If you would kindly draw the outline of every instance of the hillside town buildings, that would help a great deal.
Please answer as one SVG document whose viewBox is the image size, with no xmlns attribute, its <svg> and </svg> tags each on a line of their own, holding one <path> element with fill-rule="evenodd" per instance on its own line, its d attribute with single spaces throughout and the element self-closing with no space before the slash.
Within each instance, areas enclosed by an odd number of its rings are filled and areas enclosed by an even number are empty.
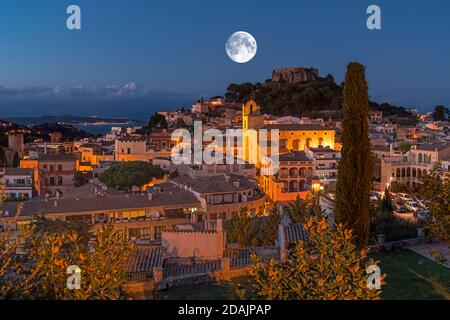
<svg viewBox="0 0 450 320">
<path fill-rule="evenodd" d="M 182 263 L 197 267 L 192 261 L 209 261 L 200 267 L 210 270 L 250 263 L 250 249 L 236 248 L 228 242 L 224 228 L 226 222 L 244 211 L 256 218 L 267 215 L 274 205 L 284 206 L 298 197 L 305 199 L 312 194 L 321 194 L 319 202 L 329 220 L 333 222 L 333 204 L 341 155 L 340 135 L 342 131 L 341 122 L 319 118 L 268 115 L 252 100 L 239 107 L 220 98 L 196 102 L 190 110 L 166 111 L 158 113 L 166 118 L 167 128 L 156 127 L 146 133 L 136 129 L 112 128 L 110 132 L 100 137 L 69 141 L 60 133 L 50 133 L 48 141 L 25 142 L 23 133 L 11 133 L 8 137 L 8 147 L 3 147 L 6 161 L 4 168 L 0 168 L 0 184 L 3 188 L 3 202 L 0 212 L 0 231 L 16 231 L 21 224 L 27 224 L 42 215 L 52 220 L 79 221 L 86 223 L 94 233 L 105 223 L 110 223 L 130 240 L 139 244 L 136 254 L 130 263 L 129 279 L 161 275 L 162 266 Z M 380 111 L 374 111 L 369 113 L 369 134 L 375 161 L 374 190 L 385 191 L 394 181 L 416 189 L 422 177 L 430 172 L 440 162 L 443 174 L 450 171 L 450 142 L 448 121 L 436 123 L 428 117 L 417 114 L 417 125 L 405 125 Z M 199 147 L 202 152 L 208 147 L 218 154 L 226 154 L 230 146 L 234 163 L 187 163 L 175 164 L 172 160 L 173 148 L 186 141 L 174 133 L 180 124 L 193 135 L 193 125 L 202 118 L 203 133 L 210 128 L 225 134 L 229 129 L 241 131 L 240 140 L 228 147 L 225 139 L 198 142 L 193 139 L 189 148 Z M 164 171 L 164 178 L 151 180 L 142 187 L 123 192 L 106 186 L 99 179 L 101 174 L 116 164 L 130 161 L 143 161 L 159 167 Z M 280 260 L 286 259 L 295 241 L 306 238 L 301 225 L 293 223 L 284 215 L 278 231 L 276 246 L 268 248 L 252 248 L 253 252 Z M 277 148 L 268 147 L 269 153 L 276 152 L 279 170 L 273 174 L 266 174 L 260 152 L 261 130 L 267 130 L 266 141 L 277 140 Z M 142 261 L 147 267 L 146 272 L 136 273 Z M 21 161 L 16 168 L 13 163 L 15 153 Z"/>
</svg>

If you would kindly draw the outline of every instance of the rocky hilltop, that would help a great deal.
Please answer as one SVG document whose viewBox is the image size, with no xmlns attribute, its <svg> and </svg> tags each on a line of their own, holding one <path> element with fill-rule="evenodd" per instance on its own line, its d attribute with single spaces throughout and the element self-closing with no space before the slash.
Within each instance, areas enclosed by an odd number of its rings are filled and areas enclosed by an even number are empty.
<svg viewBox="0 0 450 320">
<path fill-rule="evenodd" d="M 272 74 L 272 82 L 287 82 L 293 84 L 312 81 L 316 81 L 318 78 L 318 68 L 284 68 L 280 69 L 275 69 Z"/>
<path fill-rule="evenodd" d="M 329 74 L 323 78 L 318 76 L 318 69 L 314 68 L 294 68 L 275 69 L 271 78 L 262 83 L 260 82 L 253 83 L 247 82 L 239 84 L 233 83 L 229 85 L 225 94 L 226 100 L 232 102 L 240 104 L 252 99 L 256 101 L 262 108 L 263 112 L 279 116 L 289 115 L 302 117 L 303 116 L 314 117 L 318 118 L 322 117 L 327 118 L 333 117 L 339 119 L 342 106 L 343 90 L 343 86 L 336 83 L 333 76 Z M 406 117 L 410 114 L 402 107 L 393 106 L 387 103 L 379 104 L 370 100 L 371 110 L 380 110 L 386 115 L 395 115 Z"/>
</svg>

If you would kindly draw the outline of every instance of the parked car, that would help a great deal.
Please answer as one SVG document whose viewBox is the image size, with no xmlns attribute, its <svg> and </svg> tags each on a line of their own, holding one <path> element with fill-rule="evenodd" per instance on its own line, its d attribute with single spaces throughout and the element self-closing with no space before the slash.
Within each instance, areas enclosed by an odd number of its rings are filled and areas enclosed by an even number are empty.
<svg viewBox="0 0 450 320">
<path fill-rule="evenodd" d="M 383 197 L 384 193 L 375 191 L 373 191 L 369 194 L 371 194 L 371 198 L 372 196 L 377 197 L 378 200 L 381 200 Z"/>
<path fill-rule="evenodd" d="M 406 201 L 413 201 L 413 199 L 410 195 L 403 193 L 397 193 L 397 198 L 398 196 L 401 200 Z"/>
<path fill-rule="evenodd" d="M 406 209 L 407 209 L 414 213 L 422 210 L 422 208 L 417 202 L 413 201 L 409 201 L 408 203 L 407 201 L 405 205 Z"/>
<path fill-rule="evenodd" d="M 426 209 L 427 208 L 423 200 L 421 199 L 417 196 L 412 196 L 413 200 L 417 203 L 424 209 Z"/>
<path fill-rule="evenodd" d="M 403 204 L 399 202 L 392 202 L 394 211 L 397 213 L 401 213 L 399 214 L 405 213 L 409 213 L 409 212 Z"/>
<path fill-rule="evenodd" d="M 428 210 L 422 210 L 415 213 L 416 218 L 420 219 L 421 220 L 427 220 L 431 215 L 430 211 Z"/>
<path fill-rule="evenodd" d="M 378 198 L 375 194 L 374 196 L 371 192 L 370 199 L 370 201 L 373 202 L 378 202 L 379 199 Z"/>
</svg>

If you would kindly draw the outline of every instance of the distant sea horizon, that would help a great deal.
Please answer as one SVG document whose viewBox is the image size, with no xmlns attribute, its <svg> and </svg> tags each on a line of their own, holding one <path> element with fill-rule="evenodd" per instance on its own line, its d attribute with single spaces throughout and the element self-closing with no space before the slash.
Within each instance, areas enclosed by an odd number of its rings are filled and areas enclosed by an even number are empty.
<svg viewBox="0 0 450 320">
<path fill-rule="evenodd" d="M 71 125 L 74 127 L 84 131 L 91 134 L 98 135 L 100 134 L 103 135 L 109 132 L 110 132 L 112 127 L 119 127 L 123 128 L 136 127 L 140 127 L 144 125 L 144 124 L 140 125 L 136 124 L 103 124 L 101 125 Z"/>
</svg>

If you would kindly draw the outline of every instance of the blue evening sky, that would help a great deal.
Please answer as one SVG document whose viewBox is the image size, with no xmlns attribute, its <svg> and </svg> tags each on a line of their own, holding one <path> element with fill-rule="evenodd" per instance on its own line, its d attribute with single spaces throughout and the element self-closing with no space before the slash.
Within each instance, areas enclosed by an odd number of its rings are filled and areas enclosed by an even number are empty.
<svg viewBox="0 0 450 320">
<path fill-rule="evenodd" d="M 0 5 L 0 87 L 15 88 L 27 86 L 41 87 L 110 86 L 136 82 L 144 87 L 163 92 L 210 96 L 223 93 L 230 82 L 263 81 L 270 77 L 274 68 L 292 66 L 318 67 L 321 76 L 332 73 L 339 84 L 343 78 L 348 61 L 358 61 L 365 64 L 371 97 L 376 101 L 429 108 L 439 104 L 450 105 L 450 0 L 418 1 L 383 1 L 347 0 L 343 1 L 245 0 L 69 0 L 1 0 Z M 225 53 L 225 41 L 234 31 L 248 31 L 256 38 L 258 45 L 257 55 L 249 64 L 238 64 L 231 61 Z M 71 4 L 80 5 L 82 12 L 82 31 L 68 31 L 66 27 L 66 7 Z M 371 4 L 380 5 L 382 12 L 382 31 L 371 31 L 366 28 L 366 7 Z"/>
</svg>

